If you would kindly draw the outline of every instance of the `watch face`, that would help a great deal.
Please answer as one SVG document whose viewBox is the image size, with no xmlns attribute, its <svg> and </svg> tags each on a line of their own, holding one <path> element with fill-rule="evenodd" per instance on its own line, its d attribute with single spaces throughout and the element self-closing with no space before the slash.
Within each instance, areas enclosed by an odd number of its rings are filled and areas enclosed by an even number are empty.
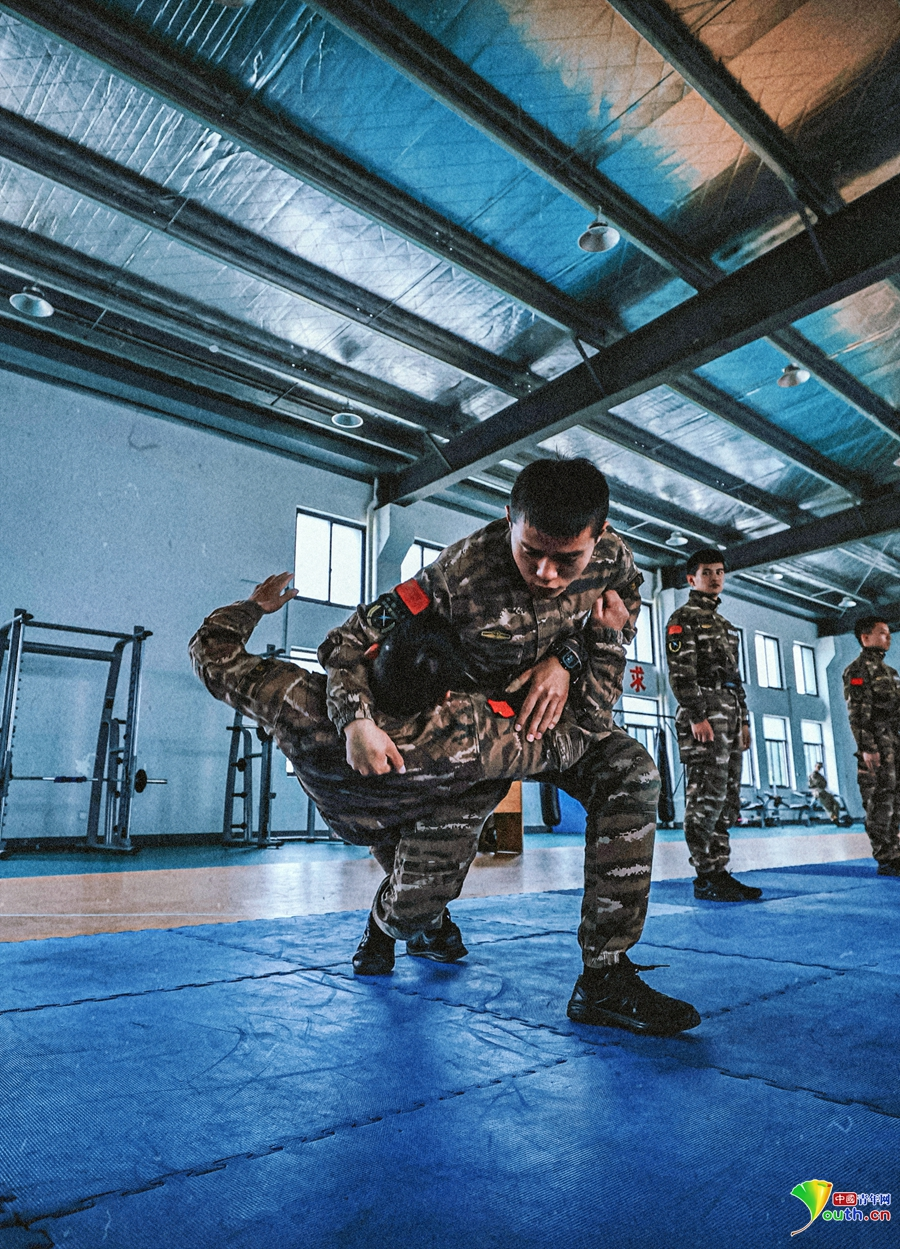
<svg viewBox="0 0 900 1249">
<path fill-rule="evenodd" d="M 580 662 L 577 656 L 571 650 L 565 650 L 557 657 L 564 667 L 570 671 L 580 667 Z"/>
</svg>

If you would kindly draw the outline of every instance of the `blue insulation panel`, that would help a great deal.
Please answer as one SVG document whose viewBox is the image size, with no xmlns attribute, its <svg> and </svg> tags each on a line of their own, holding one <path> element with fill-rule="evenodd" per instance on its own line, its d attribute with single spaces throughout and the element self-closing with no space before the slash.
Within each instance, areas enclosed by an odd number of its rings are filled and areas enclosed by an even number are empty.
<svg viewBox="0 0 900 1249">
<path fill-rule="evenodd" d="M 893 952 L 900 909 L 900 885 L 875 878 L 870 863 L 747 873 L 766 893 L 761 903 L 734 906 L 696 903 L 685 880 L 654 885 L 650 920 L 633 956 L 651 985 L 696 1003 L 704 1022 L 690 1033 L 667 1040 L 569 1023 L 564 1010 L 578 966 L 579 891 L 467 900 L 453 906 L 471 954 L 454 967 L 401 956 L 391 977 L 355 979 L 348 963 L 366 916 L 350 913 L 10 945 L 0 1024 L 6 1103 L 0 1130 L 0 1247 L 40 1245 L 85 1249 L 269 1249 L 388 1249 L 544 1249 L 549 1246 L 685 1249 L 724 1243 L 746 1249 L 788 1241 L 809 1215 L 790 1190 L 810 1178 L 825 1178 L 840 1191 L 892 1192 L 900 1127 L 895 1025 L 900 985 Z"/>
</svg>

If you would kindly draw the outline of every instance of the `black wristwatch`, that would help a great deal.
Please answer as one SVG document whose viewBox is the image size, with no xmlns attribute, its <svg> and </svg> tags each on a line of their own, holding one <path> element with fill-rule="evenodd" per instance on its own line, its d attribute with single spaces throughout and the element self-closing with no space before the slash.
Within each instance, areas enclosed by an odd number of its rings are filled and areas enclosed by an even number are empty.
<svg viewBox="0 0 900 1249">
<path fill-rule="evenodd" d="M 574 677 L 580 674 L 584 666 L 581 652 L 577 644 L 571 638 L 557 641 L 549 647 L 548 654 L 556 658 L 565 669 L 569 672 L 570 676 Z"/>
</svg>

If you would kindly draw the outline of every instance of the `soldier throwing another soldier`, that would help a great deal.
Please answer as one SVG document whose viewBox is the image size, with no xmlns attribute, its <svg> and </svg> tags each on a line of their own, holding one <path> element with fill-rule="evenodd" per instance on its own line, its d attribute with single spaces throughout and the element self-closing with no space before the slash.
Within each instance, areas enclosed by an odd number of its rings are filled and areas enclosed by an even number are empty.
<svg viewBox="0 0 900 1249">
<path fill-rule="evenodd" d="M 691 591 L 687 603 L 672 614 L 665 629 L 669 682 L 679 705 L 676 724 L 680 756 L 687 772 L 684 825 L 685 838 L 696 873 L 694 897 L 709 901 L 734 902 L 759 899 L 762 889 L 741 883 L 726 870 L 730 855 L 729 827 L 739 819 L 742 754 L 750 746 L 749 721 L 739 667 L 737 630 L 717 611 L 726 573 L 721 552 L 708 548 L 694 553 L 687 561 L 686 572 Z"/>
<path fill-rule="evenodd" d="M 861 654 L 844 670 L 843 679 L 851 730 L 857 743 L 858 783 L 865 808 L 865 826 L 878 867 L 878 875 L 900 877 L 900 795 L 898 783 L 898 763 L 900 759 L 900 679 L 896 670 L 883 661 L 892 641 L 888 624 L 873 615 L 859 619 L 854 632 L 862 647 Z"/>
</svg>

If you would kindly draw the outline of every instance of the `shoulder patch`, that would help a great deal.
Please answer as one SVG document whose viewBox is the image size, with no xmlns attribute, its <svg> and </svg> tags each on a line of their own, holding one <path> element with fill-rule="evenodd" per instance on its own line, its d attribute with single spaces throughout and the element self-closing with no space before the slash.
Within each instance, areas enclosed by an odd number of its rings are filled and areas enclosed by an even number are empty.
<svg viewBox="0 0 900 1249">
<path fill-rule="evenodd" d="M 676 654 L 680 651 L 682 643 L 680 638 L 674 637 L 676 638 L 670 638 L 667 643 L 667 651 L 671 654 Z"/>
<path fill-rule="evenodd" d="M 430 605 L 429 597 L 416 580 L 412 578 L 395 587 L 394 591 L 408 609 L 414 615 L 418 615 Z"/>
<path fill-rule="evenodd" d="M 488 699 L 488 705 L 495 714 L 505 719 L 513 718 L 516 714 L 513 708 L 504 700 L 500 700 Z"/>
<path fill-rule="evenodd" d="M 401 612 L 395 596 L 392 592 L 387 592 L 381 596 L 366 609 L 366 621 L 369 627 L 378 632 L 385 633 L 394 628 L 400 618 Z"/>
<path fill-rule="evenodd" d="M 850 684 L 854 686 L 860 686 L 864 685 L 864 679 L 861 677 L 855 677 L 850 679 Z"/>
<path fill-rule="evenodd" d="M 670 624 L 667 629 L 667 634 L 670 635 L 681 634 L 683 631 L 683 627 L 679 624 Z"/>
</svg>

